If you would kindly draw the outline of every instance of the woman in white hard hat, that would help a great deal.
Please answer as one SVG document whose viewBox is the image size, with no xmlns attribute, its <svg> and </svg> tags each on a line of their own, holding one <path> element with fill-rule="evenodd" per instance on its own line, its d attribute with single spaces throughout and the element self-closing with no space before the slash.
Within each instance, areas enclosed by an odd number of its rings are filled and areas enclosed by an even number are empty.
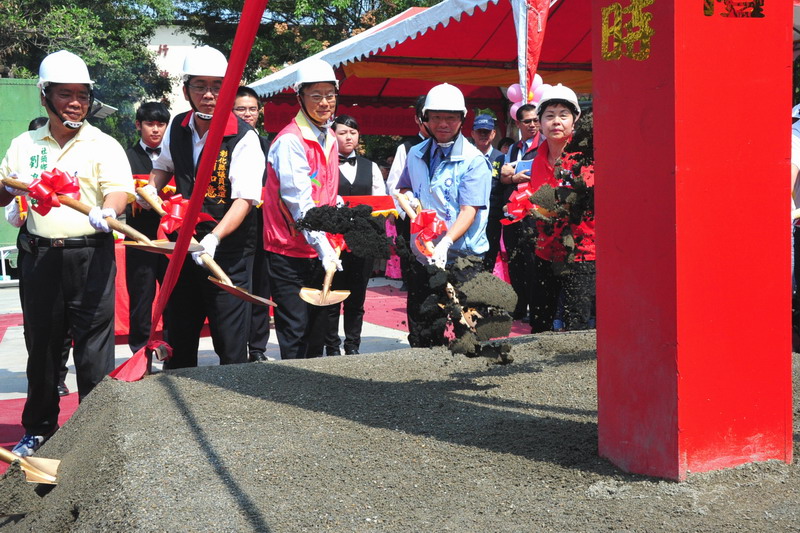
<svg viewBox="0 0 800 533">
<path fill-rule="evenodd" d="M 431 264 L 443 269 L 460 257 L 471 256 L 482 257 L 490 246 L 486 237 L 487 215 L 492 177 L 491 165 L 484 155 L 460 133 L 467 110 L 463 95 L 457 87 L 446 83 L 433 87 L 428 93 L 423 109 L 423 121 L 431 137 L 409 150 L 406 166 L 400 177 L 397 185 L 401 192 L 407 195 L 411 204 L 420 203 L 426 209 L 433 209 L 446 226 L 446 233 L 436 238 L 432 254 L 429 258 L 417 246 L 411 245 L 418 263 L 409 276 L 407 310 L 409 322 L 409 342 L 412 347 L 446 344 L 443 328 L 432 327 L 423 316 L 422 304 L 429 294 L 428 276 L 421 264 Z M 412 241 L 419 235 L 412 232 Z"/>
<path fill-rule="evenodd" d="M 321 307 L 309 305 L 299 297 L 300 289 L 313 283 L 318 274 L 320 283 L 322 269 L 341 268 L 341 263 L 323 231 L 296 231 L 295 221 L 302 218 L 312 207 L 337 204 L 339 171 L 337 142 L 329 127 L 337 106 L 338 84 L 333 68 L 322 60 L 309 59 L 300 63 L 294 85 L 300 110 L 292 121 L 278 133 L 272 143 L 267 159 L 267 176 L 263 205 L 264 227 L 263 238 L 273 299 L 278 306 L 274 309 L 275 327 L 282 359 L 307 358 L 309 344 L 318 345 L 323 341 L 316 338 L 311 343 L 308 337 L 324 335 L 326 316 Z"/>
<path fill-rule="evenodd" d="M 74 54 L 63 50 L 46 56 L 40 66 L 38 84 L 49 121 L 45 126 L 18 136 L 12 141 L 0 166 L 0 178 L 12 177 L 28 183 L 35 179 L 47 180 L 50 173 L 61 172 L 63 181 L 73 180 L 80 190 L 80 201 L 91 206 L 89 217 L 71 209 L 63 208 L 39 212 L 46 201 L 42 198 L 28 214 L 25 233 L 20 233 L 20 283 L 24 286 L 22 306 L 28 355 L 27 375 L 28 395 L 21 419 L 26 433 L 12 451 L 19 456 L 32 455 L 58 428 L 59 399 L 58 388 L 64 338 L 68 331 L 74 342 L 73 356 L 77 375 L 79 398 L 83 399 L 114 367 L 114 283 L 116 270 L 113 237 L 107 220 L 124 213 L 125 205 L 134 198 L 131 169 L 124 151 L 117 141 L 86 122 L 92 100 L 93 83 L 83 60 Z M 13 196 L 27 193 L 14 189 L 0 189 L 0 205 L 6 205 Z"/>
<path fill-rule="evenodd" d="M 555 189 L 553 201 L 555 212 L 546 217 L 541 217 L 541 210 L 531 211 L 537 217 L 536 278 L 532 285 L 530 325 L 532 333 L 552 330 L 559 294 L 563 291 L 566 330 L 589 329 L 595 292 L 595 261 L 593 188 L 594 178 L 592 163 L 584 161 L 578 153 L 564 153 L 573 136 L 575 124 L 580 117 L 581 111 L 576 94 L 569 88 L 559 84 L 544 91 L 537 109 L 542 134 L 545 138 L 534 160 L 531 171 L 530 191 L 534 193 L 546 184 Z"/>
<path fill-rule="evenodd" d="M 265 159 L 257 133 L 246 123 L 234 115 L 231 109 L 216 110 L 217 100 L 227 68 L 227 60 L 221 52 L 206 45 L 189 51 L 183 65 L 184 95 L 193 110 L 174 116 L 164 136 L 161 153 L 153 163 L 149 186 L 152 194 L 166 185 L 170 177 L 174 174 L 177 193 L 186 198 L 198 193 L 204 196 L 202 211 L 212 216 L 213 221 L 200 222 L 196 227 L 196 235 L 204 249 L 220 266 L 236 286 L 250 288 L 256 229 L 254 206 L 260 201 Z M 207 279 L 208 274 L 202 266 L 201 252 L 194 252 L 184 265 L 165 312 L 165 322 L 174 354 L 164 365 L 168 369 L 196 366 L 200 332 L 204 322 L 208 318 L 214 348 L 222 365 L 247 362 L 247 335 L 242 333 L 242 324 L 248 324 L 250 304 L 222 290 Z M 196 168 L 206 141 L 212 118 L 216 112 L 224 113 L 227 118 L 222 141 L 208 187 L 202 191 L 194 191 Z"/>
</svg>

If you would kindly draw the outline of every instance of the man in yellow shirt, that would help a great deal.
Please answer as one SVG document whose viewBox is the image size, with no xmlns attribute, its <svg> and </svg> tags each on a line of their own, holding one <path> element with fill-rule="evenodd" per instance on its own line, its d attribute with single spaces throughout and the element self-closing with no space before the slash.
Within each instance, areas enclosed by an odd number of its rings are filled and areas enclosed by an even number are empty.
<svg viewBox="0 0 800 533">
<path fill-rule="evenodd" d="M 28 362 L 27 366 L 28 394 L 22 418 L 26 433 L 12 451 L 21 457 L 31 455 L 58 429 L 59 397 L 57 389 L 63 339 L 68 327 L 74 342 L 74 357 L 80 400 L 114 368 L 114 281 L 116 270 L 113 239 L 106 218 L 116 218 L 134 198 L 131 170 L 123 148 L 113 139 L 85 121 L 93 99 L 93 84 L 85 64 L 78 56 L 63 50 L 47 56 L 41 63 L 39 73 L 42 105 L 47 109 L 49 123 L 40 129 L 22 134 L 13 140 L 0 166 L 0 178 L 14 177 L 26 183 L 56 169 L 77 180 L 81 202 L 93 207 L 89 217 L 64 206 L 53 208 L 43 216 L 31 208 L 27 222 L 27 233 L 20 235 L 20 282 L 23 286 L 23 312 Z M 0 189 L 0 205 L 5 205 L 25 191 L 7 188 Z"/>
</svg>

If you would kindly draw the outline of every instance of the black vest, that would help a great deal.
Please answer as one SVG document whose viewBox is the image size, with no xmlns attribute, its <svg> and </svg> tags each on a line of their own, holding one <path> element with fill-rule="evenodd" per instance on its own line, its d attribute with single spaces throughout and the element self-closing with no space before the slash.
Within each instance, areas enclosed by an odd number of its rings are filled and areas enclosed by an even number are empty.
<svg viewBox="0 0 800 533">
<path fill-rule="evenodd" d="M 224 217 L 233 202 L 231 198 L 231 183 L 229 177 L 231 155 L 235 147 L 245 134 L 253 128 L 237 117 L 238 129 L 237 134 L 224 136 L 212 173 L 201 211 L 209 214 L 218 222 Z M 192 130 L 182 124 L 188 112 L 180 114 L 174 118 L 170 131 L 170 151 L 173 161 L 177 193 L 186 198 L 190 198 L 194 187 L 196 170 L 193 158 Z M 225 238 L 218 247 L 216 253 L 223 254 L 247 255 L 255 250 L 256 234 L 255 218 L 258 210 L 251 209 L 238 228 Z M 216 222 L 202 222 L 196 225 L 196 237 L 199 241 L 216 227 Z"/>
<path fill-rule="evenodd" d="M 372 194 L 372 161 L 357 155 L 356 173 L 354 181 L 352 184 L 343 176 L 340 169 L 339 178 L 339 195 L 344 196 L 363 196 Z"/>
</svg>

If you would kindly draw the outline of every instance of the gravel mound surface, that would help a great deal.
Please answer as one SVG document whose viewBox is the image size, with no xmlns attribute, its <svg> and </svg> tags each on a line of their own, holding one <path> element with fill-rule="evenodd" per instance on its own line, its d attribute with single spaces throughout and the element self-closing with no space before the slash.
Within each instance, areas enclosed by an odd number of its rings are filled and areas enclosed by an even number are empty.
<svg viewBox="0 0 800 533">
<path fill-rule="evenodd" d="M 37 454 L 61 460 L 58 485 L 52 489 L 25 483 L 18 467 L 12 466 L 0 480 L 0 528 L 4 531 L 143 531 L 294 532 L 327 530 L 344 532 L 667 531 L 800 531 L 800 477 L 796 466 L 773 461 L 707 474 L 693 474 L 684 484 L 626 474 L 597 456 L 595 338 L 591 332 L 512 338 L 514 364 L 497 366 L 486 359 L 455 356 L 445 350 L 411 349 L 381 354 L 189 369 L 155 375 L 135 384 L 106 380 L 89 396 L 69 422 Z"/>
</svg>

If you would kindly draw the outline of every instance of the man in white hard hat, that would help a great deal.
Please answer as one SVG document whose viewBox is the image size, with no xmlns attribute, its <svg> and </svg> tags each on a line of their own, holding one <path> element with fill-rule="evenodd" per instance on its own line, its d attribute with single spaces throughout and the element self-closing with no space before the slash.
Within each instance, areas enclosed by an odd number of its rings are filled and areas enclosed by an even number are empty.
<svg viewBox="0 0 800 533">
<path fill-rule="evenodd" d="M 267 253 L 267 262 L 272 298 L 278 306 L 274 309 L 275 327 L 282 359 L 304 358 L 308 356 L 309 336 L 324 334 L 327 314 L 320 311 L 324 308 L 308 305 L 298 296 L 302 287 L 311 285 L 321 270 L 335 267 L 341 271 L 341 264 L 325 233 L 320 231 L 298 231 L 294 223 L 315 206 L 336 205 L 338 193 L 339 177 L 338 145 L 330 127 L 337 104 L 338 82 L 332 67 L 323 60 L 305 60 L 298 69 L 294 85 L 300 110 L 292 121 L 278 133 L 271 146 L 267 160 L 267 179 L 264 196 L 264 248 Z M 320 344 L 317 339 L 311 344 Z"/>
<path fill-rule="evenodd" d="M 435 210 L 447 228 L 445 233 L 437 238 L 432 254 L 429 258 L 416 246 L 411 247 L 420 265 L 431 264 L 444 268 L 458 257 L 471 256 L 483 257 L 489 247 L 486 230 L 492 171 L 491 164 L 477 148 L 468 142 L 461 132 L 467 110 L 463 95 L 457 87 L 446 83 L 434 87 L 428 93 L 423 109 L 423 120 L 430 138 L 412 148 L 408 154 L 406 166 L 398 182 L 399 191 L 407 195 L 411 204 L 421 203 L 423 208 Z M 420 309 L 427 295 L 427 275 L 418 265 L 415 274 L 409 277 L 407 310 L 409 321 L 409 342 L 413 347 L 445 343 L 443 332 L 421 338 L 420 331 L 431 326 L 421 323 Z M 415 239 L 413 231 L 410 238 Z"/>
<path fill-rule="evenodd" d="M 38 87 L 49 118 L 47 125 L 19 136 L 13 140 L 0 166 L 0 178 L 14 178 L 26 182 L 41 179 L 46 180 L 57 170 L 80 191 L 80 201 L 93 207 L 88 217 L 65 206 L 42 209 L 47 200 L 29 198 L 45 215 L 31 208 L 27 220 L 27 232 L 17 240 L 21 246 L 20 283 L 24 287 L 22 304 L 28 360 L 27 371 L 28 395 L 21 419 L 26 433 L 12 451 L 21 457 L 32 455 L 58 428 L 59 400 L 58 387 L 64 337 L 68 330 L 74 342 L 73 356 L 77 375 L 79 399 L 83 399 L 114 367 L 114 285 L 116 271 L 113 236 L 106 220 L 124 213 L 126 204 L 134 199 L 131 169 L 123 148 L 113 139 L 85 121 L 93 99 L 93 84 L 84 61 L 72 53 L 63 50 L 46 56 L 40 65 Z M 7 205 L 14 195 L 26 194 L 20 189 L 0 188 L 0 205 Z"/>
<path fill-rule="evenodd" d="M 174 116 L 165 134 L 160 155 L 154 162 L 150 178 L 151 193 L 161 189 L 174 172 L 177 193 L 188 199 L 194 194 L 205 195 L 202 210 L 215 220 L 201 222 L 196 227 L 196 235 L 204 249 L 228 275 L 234 285 L 249 290 L 256 239 L 255 212 L 252 207 L 260 202 L 265 160 L 258 136 L 253 128 L 233 114 L 231 109 L 216 111 L 217 99 L 227 67 L 225 55 L 213 48 L 205 46 L 188 51 L 183 66 L 184 95 L 193 110 Z M 214 348 L 222 365 L 247 362 L 247 333 L 250 315 L 248 303 L 222 290 L 207 280 L 208 273 L 202 266 L 201 252 L 194 252 L 184 265 L 165 314 L 165 319 L 173 355 L 165 364 L 166 369 L 196 366 L 199 338 L 204 321 L 208 318 Z M 227 119 L 222 142 L 208 187 L 202 191 L 194 191 L 195 173 L 215 111 L 225 113 Z"/>
</svg>

